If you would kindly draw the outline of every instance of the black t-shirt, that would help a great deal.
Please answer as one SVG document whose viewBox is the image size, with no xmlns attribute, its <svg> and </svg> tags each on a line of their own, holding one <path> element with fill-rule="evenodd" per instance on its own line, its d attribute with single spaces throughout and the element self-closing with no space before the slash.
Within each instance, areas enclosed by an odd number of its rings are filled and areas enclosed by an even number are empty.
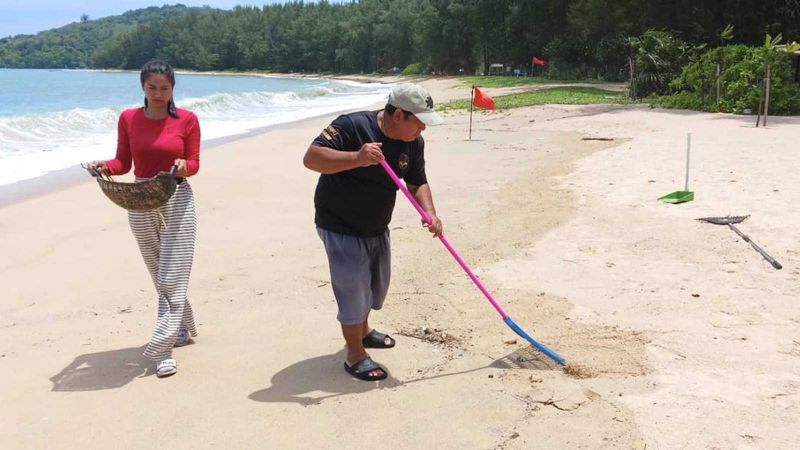
<svg viewBox="0 0 800 450">
<path fill-rule="evenodd" d="M 376 236 L 385 232 L 391 219 L 398 189 L 380 164 L 352 169 L 334 174 L 320 174 L 314 197 L 316 225 L 329 231 L 362 237 Z M 364 143 L 380 142 L 385 159 L 398 176 L 409 184 L 419 186 L 427 183 L 424 158 L 424 141 L 421 136 L 411 143 L 388 138 L 381 131 L 377 122 L 378 111 L 363 111 L 339 116 L 313 141 L 313 145 L 331 148 L 336 150 L 357 152 Z"/>
</svg>

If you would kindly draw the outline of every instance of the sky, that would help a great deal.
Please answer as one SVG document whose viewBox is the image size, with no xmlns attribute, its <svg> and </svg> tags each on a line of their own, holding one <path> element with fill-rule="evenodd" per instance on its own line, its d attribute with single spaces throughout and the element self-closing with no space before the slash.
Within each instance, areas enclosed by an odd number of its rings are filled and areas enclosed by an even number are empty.
<svg viewBox="0 0 800 450">
<path fill-rule="evenodd" d="M 178 3 L 188 6 L 208 6 L 221 9 L 231 9 L 238 5 L 260 6 L 278 3 L 285 3 L 285 0 L 176 0 L 172 1 L 142 0 L 84 0 L 80 1 L 60 0 L 0 0 L 0 38 L 20 34 L 35 34 L 42 31 L 63 26 L 73 22 L 79 21 L 82 14 L 87 14 L 91 20 L 121 14 L 129 10 Z"/>
</svg>

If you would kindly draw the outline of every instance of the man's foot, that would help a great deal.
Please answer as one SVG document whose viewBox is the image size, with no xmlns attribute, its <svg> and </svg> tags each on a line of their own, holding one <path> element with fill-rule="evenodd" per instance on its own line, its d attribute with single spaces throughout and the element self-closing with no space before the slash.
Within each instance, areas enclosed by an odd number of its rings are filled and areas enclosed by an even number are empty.
<svg viewBox="0 0 800 450">
<path fill-rule="evenodd" d="M 391 348 L 395 346 L 396 341 L 392 337 L 387 334 L 381 333 L 374 329 L 373 328 L 362 340 L 363 346 L 366 348 Z"/>
<path fill-rule="evenodd" d="M 388 375 L 386 371 L 368 356 L 349 366 L 345 360 L 344 367 L 347 372 L 359 379 L 366 381 L 376 381 L 385 379 Z"/>
<path fill-rule="evenodd" d="M 177 365 L 175 359 L 170 358 L 159 361 L 157 364 L 156 371 L 156 376 L 160 378 L 169 376 L 174 375 L 177 371 Z"/>
</svg>

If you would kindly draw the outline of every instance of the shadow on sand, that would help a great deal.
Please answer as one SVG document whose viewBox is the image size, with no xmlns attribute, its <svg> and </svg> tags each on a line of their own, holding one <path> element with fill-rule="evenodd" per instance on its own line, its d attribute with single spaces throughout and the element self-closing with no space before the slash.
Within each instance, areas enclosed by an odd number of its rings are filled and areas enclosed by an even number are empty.
<svg viewBox="0 0 800 450">
<path fill-rule="evenodd" d="M 521 349 L 494 361 L 488 365 L 457 372 L 443 373 L 402 381 L 394 378 L 388 369 L 389 375 L 386 380 L 375 382 L 367 382 L 355 379 L 345 372 L 342 366 L 345 356 L 345 349 L 335 354 L 316 357 L 295 363 L 276 373 L 271 379 L 271 385 L 264 389 L 251 393 L 248 398 L 255 401 L 277 403 L 295 403 L 306 406 L 321 404 L 323 400 L 351 394 L 356 394 L 378 389 L 388 389 L 443 377 L 456 376 L 491 368 L 508 369 L 545 370 L 561 370 L 556 364 L 551 362 L 532 348 Z"/>
<path fill-rule="evenodd" d="M 296 403 L 306 406 L 318 404 L 326 399 L 344 395 L 360 393 L 378 389 L 392 388 L 401 385 L 386 367 L 388 376 L 385 380 L 374 382 L 367 382 L 355 379 L 344 371 L 343 364 L 345 357 L 344 349 L 335 354 L 320 356 L 304 360 L 291 365 L 273 375 L 271 379 L 271 386 L 250 394 L 248 398 L 259 402 Z"/>
<path fill-rule="evenodd" d="M 119 388 L 131 382 L 133 379 L 153 375 L 153 362 L 143 357 L 144 346 L 86 354 L 77 357 L 66 367 L 49 379 L 53 382 L 52 391 L 89 391 Z"/>
</svg>

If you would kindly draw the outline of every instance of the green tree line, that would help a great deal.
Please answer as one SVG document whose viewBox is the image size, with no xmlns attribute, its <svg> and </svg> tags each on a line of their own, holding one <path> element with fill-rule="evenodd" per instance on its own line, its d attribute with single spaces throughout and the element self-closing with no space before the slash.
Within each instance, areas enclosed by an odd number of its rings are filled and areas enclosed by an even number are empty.
<svg viewBox="0 0 800 450">
<path fill-rule="evenodd" d="M 322 2 L 297 2 L 259 7 L 238 7 L 229 11 L 206 8 L 188 8 L 182 5 L 149 8 L 98 20 L 87 20 L 32 36 L 16 36 L 0 40 L 0 67 L 64 68 L 71 67 L 135 69 L 152 57 L 165 58 L 179 68 L 201 70 L 254 70 L 308 72 L 374 72 L 419 62 L 426 70 L 473 73 L 486 70 L 492 62 L 530 71 L 532 55 L 547 61 L 548 75 L 561 78 L 600 78 L 610 80 L 627 79 L 631 51 L 630 39 L 651 30 L 668 31 L 689 44 L 719 45 L 719 34 L 730 24 L 736 31 L 733 44 L 760 45 L 766 33 L 800 39 L 800 2 L 793 0 L 740 1 L 736 0 L 364 0 L 341 3 Z"/>
</svg>

